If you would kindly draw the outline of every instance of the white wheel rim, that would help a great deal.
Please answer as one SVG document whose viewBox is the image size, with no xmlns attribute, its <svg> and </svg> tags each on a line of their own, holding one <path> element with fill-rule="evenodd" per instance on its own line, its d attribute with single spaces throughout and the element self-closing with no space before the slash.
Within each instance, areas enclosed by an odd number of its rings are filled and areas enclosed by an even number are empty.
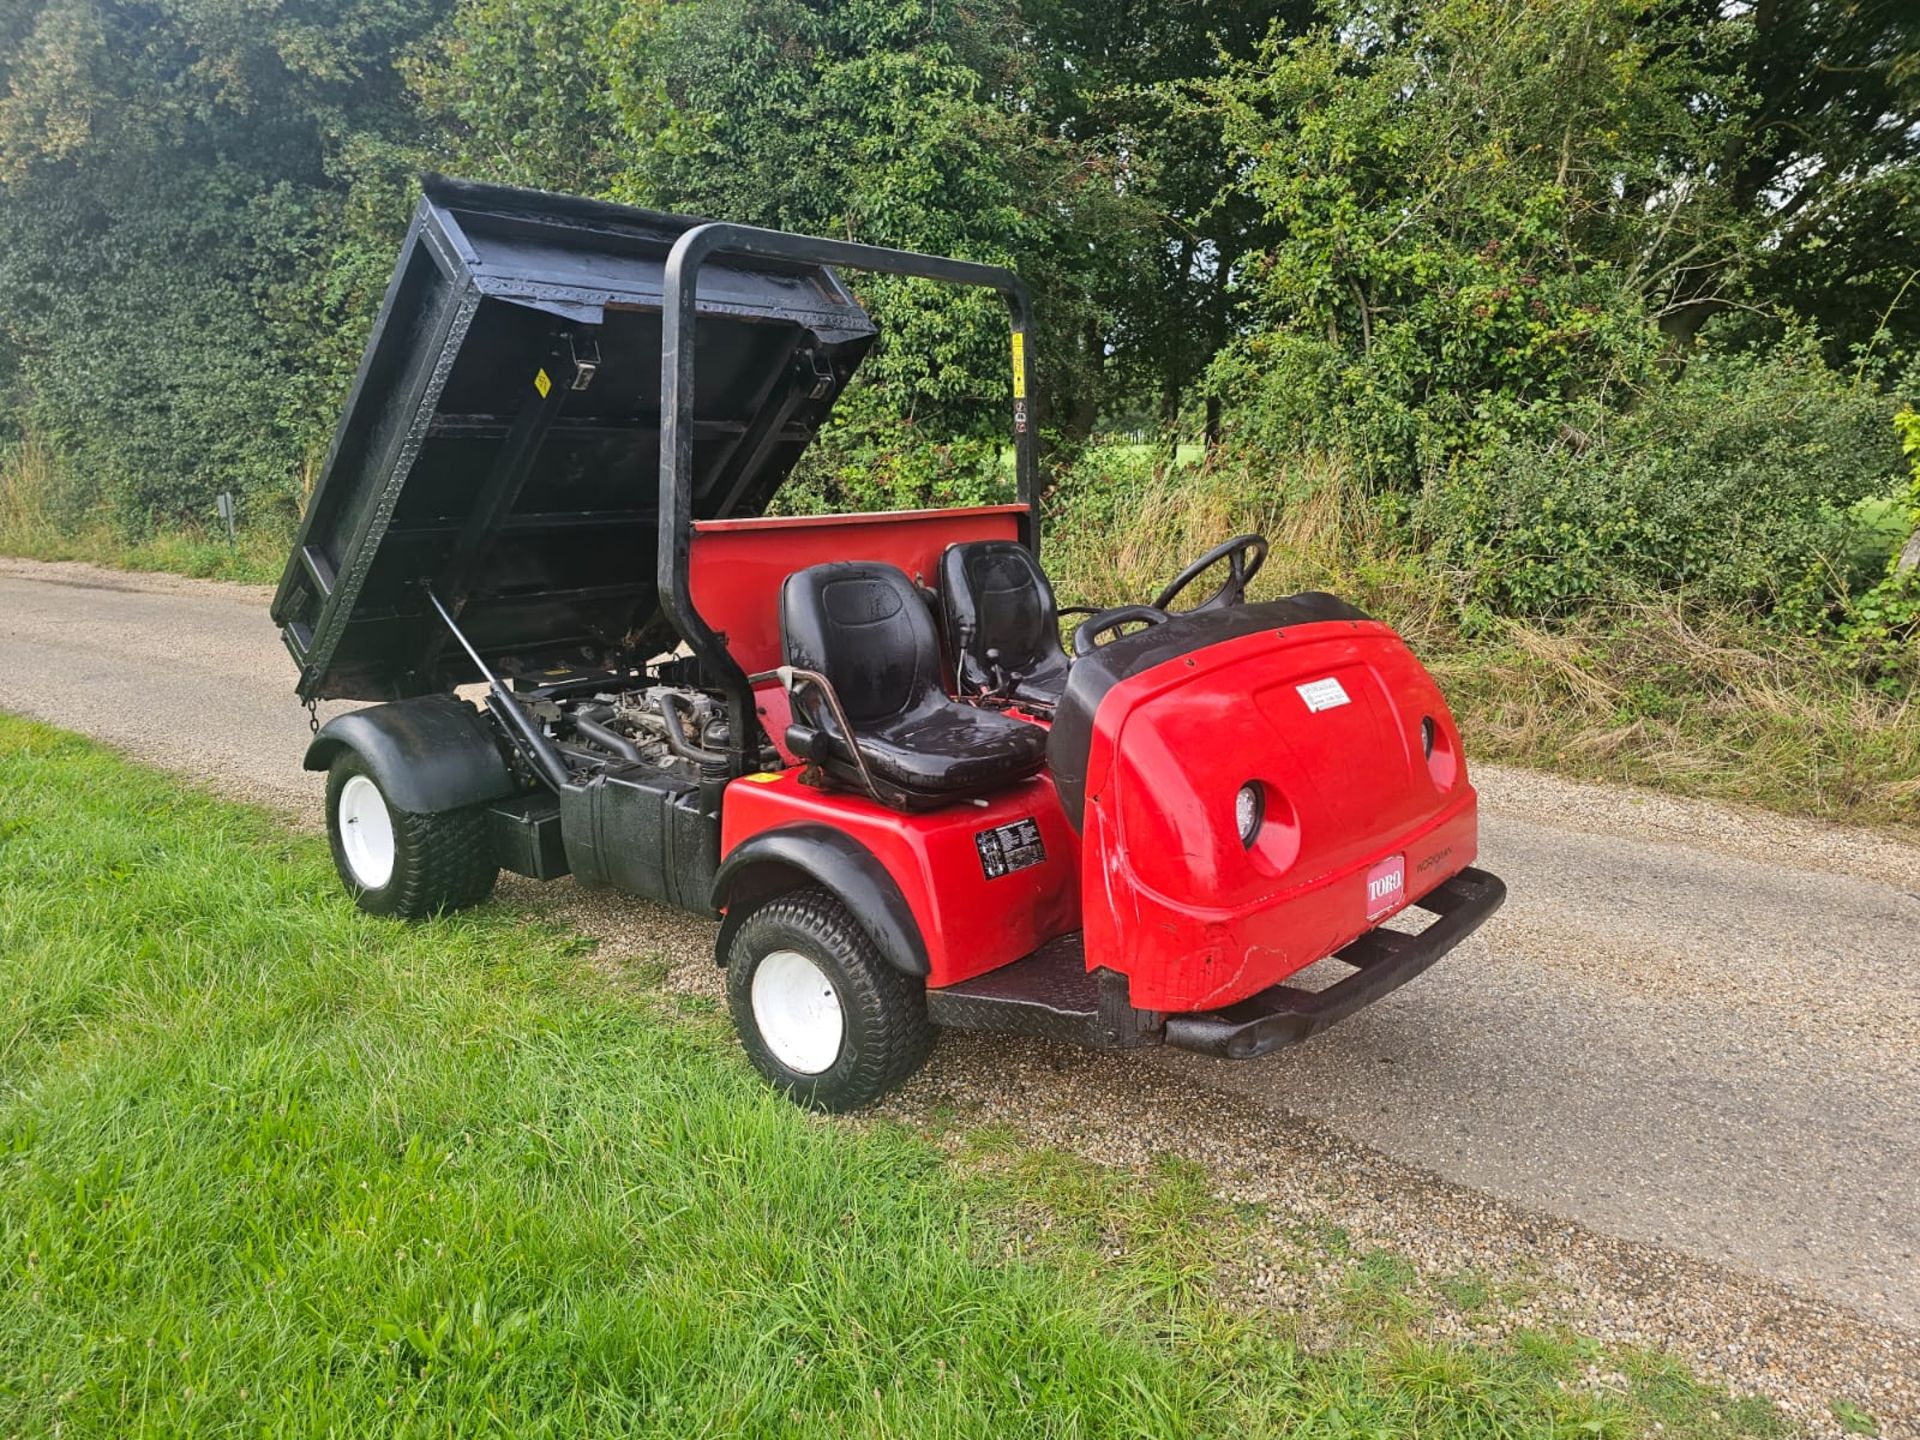
<svg viewBox="0 0 1920 1440">
<path fill-rule="evenodd" d="M 840 1055 L 846 1023 L 838 996 L 825 972 L 809 958 L 794 950 L 778 950 L 767 955 L 754 970 L 750 994 L 753 1019 L 765 1046 L 784 1067 L 798 1074 L 817 1075 L 829 1069 Z"/>
<path fill-rule="evenodd" d="M 379 890 L 391 881 L 395 860 L 394 835 L 390 813 L 377 786 L 365 776 L 355 775 L 347 780 L 340 793 L 337 810 L 338 827 L 342 850 L 354 879 L 366 890 Z"/>
</svg>

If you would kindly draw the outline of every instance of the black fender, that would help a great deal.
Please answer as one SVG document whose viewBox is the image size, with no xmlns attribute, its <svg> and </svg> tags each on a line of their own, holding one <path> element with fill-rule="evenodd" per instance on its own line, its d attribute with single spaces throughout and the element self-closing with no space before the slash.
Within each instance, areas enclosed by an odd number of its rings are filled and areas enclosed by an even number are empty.
<svg viewBox="0 0 1920 1440">
<path fill-rule="evenodd" d="M 813 883 L 826 887 L 842 901 L 871 938 L 887 963 L 904 974 L 924 978 L 930 971 L 928 952 L 917 922 L 896 881 L 873 853 L 844 833 L 822 824 L 806 823 L 773 828 L 753 836 L 728 853 L 715 877 L 711 900 L 713 909 L 726 909 L 715 952 L 723 965 L 735 932 L 758 905 L 784 892 Z"/>
<path fill-rule="evenodd" d="M 331 719 L 315 734 L 302 763 L 310 771 L 327 771 L 343 749 L 359 754 L 391 805 L 403 811 L 424 815 L 453 810 L 510 795 L 517 789 L 489 718 L 465 701 L 446 695 L 413 698 L 353 711 Z"/>
</svg>

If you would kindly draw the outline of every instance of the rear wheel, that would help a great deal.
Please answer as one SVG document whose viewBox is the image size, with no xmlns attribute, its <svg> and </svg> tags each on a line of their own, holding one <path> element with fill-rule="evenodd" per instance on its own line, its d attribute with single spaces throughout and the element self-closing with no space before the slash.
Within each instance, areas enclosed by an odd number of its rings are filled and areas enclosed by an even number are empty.
<svg viewBox="0 0 1920 1440">
<path fill-rule="evenodd" d="M 756 909 L 737 930 L 728 953 L 729 1007 L 749 1057 L 764 1076 L 796 1102 L 813 1109 L 842 1113 L 872 1103 L 921 1068 L 931 1048 L 933 1034 L 926 1010 L 924 984 L 888 966 L 847 908 L 826 889 L 810 888 L 781 896 Z"/>
<path fill-rule="evenodd" d="M 490 853 L 483 809 L 474 807 L 423 816 L 394 808 L 358 753 L 343 750 L 330 768 L 327 796 L 328 827 L 333 857 L 341 879 L 359 907 L 372 914 L 415 920 L 476 904 L 491 894 L 499 871 Z"/>
</svg>

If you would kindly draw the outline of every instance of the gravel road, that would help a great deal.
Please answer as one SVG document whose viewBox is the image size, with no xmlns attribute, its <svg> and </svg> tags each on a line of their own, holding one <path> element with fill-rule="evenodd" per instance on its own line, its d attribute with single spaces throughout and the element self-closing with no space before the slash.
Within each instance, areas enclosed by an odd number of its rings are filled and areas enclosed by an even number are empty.
<svg viewBox="0 0 1920 1440">
<path fill-rule="evenodd" d="M 1827 1425 L 1824 1397 L 1847 1396 L 1879 1417 L 1885 1434 L 1920 1431 L 1920 847 L 1894 838 L 1488 766 L 1475 770 L 1483 801 L 1483 864 L 1508 880 L 1512 898 L 1482 935 L 1409 987 L 1302 1048 L 1242 1067 L 1166 1053 L 1120 1060 L 996 1037 L 950 1036 L 895 1109 L 908 1116 L 936 1107 L 1009 1120 L 1056 1144 L 1124 1163 L 1172 1150 L 1213 1165 L 1224 1189 L 1329 1219 L 1435 1266 L 1519 1267 L 1563 1281 L 1574 1315 L 1614 1333 L 1670 1347 L 1729 1382 L 1775 1395 L 1803 1424 Z M 0 559 L 0 707 L 91 733 L 141 758 L 217 781 L 222 791 L 316 818 L 320 781 L 298 769 L 308 729 L 291 691 L 293 671 L 255 588 Z M 709 985 L 711 926 L 564 882 L 549 893 L 613 958 L 664 956 L 687 984 Z"/>
</svg>

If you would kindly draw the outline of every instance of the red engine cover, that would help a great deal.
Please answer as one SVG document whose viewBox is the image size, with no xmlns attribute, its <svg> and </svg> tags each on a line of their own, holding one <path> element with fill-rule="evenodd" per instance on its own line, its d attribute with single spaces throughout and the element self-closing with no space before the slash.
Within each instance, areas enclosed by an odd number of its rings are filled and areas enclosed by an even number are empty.
<svg viewBox="0 0 1920 1440">
<path fill-rule="evenodd" d="M 1389 626 L 1369 621 L 1339 621 L 1265 630 L 1191 652 L 1121 681 L 1099 703 L 1088 758 L 1083 825 L 1082 894 L 1087 963 L 1128 974 L 1135 1007 L 1172 1012 L 1214 1008 L 1252 995 L 1336 950 L 1474 861 L 1477 843 L 1476 796 L 1467 780 L 1457 730 L 1436 685 Z M 1236 795 L 1248 783 L 1259 788 L 1264 816 L 1251 845 L 1243 844 L 1236 822 Z M 1425 755 L 1423 720 L 1433 722 L 1433 757 Z"/>
</svg>

